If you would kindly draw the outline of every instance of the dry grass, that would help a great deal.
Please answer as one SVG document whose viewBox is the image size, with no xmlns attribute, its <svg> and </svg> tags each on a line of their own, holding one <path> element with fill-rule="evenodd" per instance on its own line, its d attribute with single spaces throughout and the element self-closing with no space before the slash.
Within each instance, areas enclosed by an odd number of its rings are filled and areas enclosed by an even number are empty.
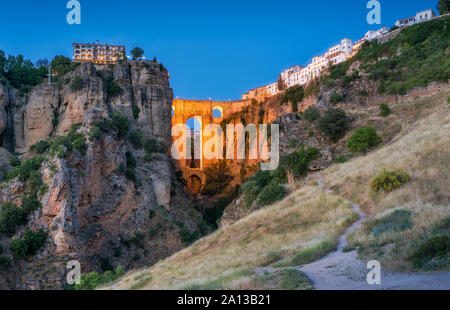
<svg viewBox="0 0 450 310">
<path fill-rule="evenodd" d="M 147 289 L 212 288 L 228 288 L 245 287 L 252 278 L 252 269 L 257 267 L 266 266 L 276 261 L 288 258 L 325 242 L 336 244 L 338 237 L 355 217 L 347 201 L 336 195 L 326 195 L 320 188 L 308 186 L 296 191 L 279 203 L 254 213 L 234 224 L 226 227 L 205 238 L 200 240 L 190 247 L 161 262 L 151 268 L 127 276 L 112 287 L 120 289 L 138 288 Z M 147 283 L 142 283 L 143 279 L 148 279 Z"/>
<path fill-rule="evenodd" d="M 360 253 L 365 257 L 381 260 L 384 266 L 397 270 L 414 270 L 410 257 L 419 244 L 431 235 L 434 227 L 438 227 L 441 221 L 450 216 L 450 210 L 449 205 L 450 195 L 450 109 L 448 105 L 443 104 L 447 95 L 422 99 L 417 103 L 412 102 L 413 106 L 418 104 L 431 106 L 429 115 L 424 119 L 413 124 L 404 124 L 402 133 L 386 146 L 365 156 L 357 158 L 347 163 L 329 168 L 324 175 L 326 182 L 341 195 L 359 204 L 365 212 L 377 219 L 386 216 L 396 209 L 409 210 L 413 215 L 413 228 L 402 231 L 387 232 L 377 236 L 362 229 L 351 236 L 351 245 L 360 247 Z M 384 168 L 393 169 L 402 169 L 408 172 L 412 180 L 399 189 L 389 193 L 375 194 L 371 192 L 370 185 L 371 179 Z M 448 264 L 438 264 L 428 269 L 450 269 Z M 397 107 L 397 111 L 405 112 L 405 106 Z M 434 233 L 445 233 L 445 229 Z"/>
</svg>

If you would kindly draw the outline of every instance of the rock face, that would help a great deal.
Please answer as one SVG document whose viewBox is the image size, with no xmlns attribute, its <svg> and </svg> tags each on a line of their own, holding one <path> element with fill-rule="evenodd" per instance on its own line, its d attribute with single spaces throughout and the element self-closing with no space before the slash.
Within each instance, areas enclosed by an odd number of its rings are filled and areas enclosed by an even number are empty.
<svg viewBox="0 0 450 310">
<path fill-rule="evenodd" d="M 125 62 L 114 66 L 96 67 L 91 64 L 82 64 L 65 76 L 63 86 L 59 88 L 55 84 L 38 86 L 24 99 L 11 98 L 11 90 L 0 86 L 0 130 L 2 144 L 11 151 L 22 154 L 22 161 L 33 156 L 29 151 L 30 146 L 40 141 L 67 135 L 73 124 L 80 124 L 77 132 L 86 136 L 86 155 L 74 150 L 65 150 L 65 157 L 49 153 L 40 169 L 42 179 L 47 189 L 43 195 L 39 196 L 42 207 L 29 216 L 28 224 L 18 229 L 13 237 L 0 236 L 0 242 L 13 263 L 7 271 L 0 271 L 0 288 L 23 289 L 62 288 L 65 281 L 66 263 L 74 259 L 80 261 L 83 273 L 106 270 L 108 266 L 130 269 L 153 264 L 183 248 L 185 244 L 180 236 L 180 230 L 195 232 L 201 215 L 191 208 L 191 198 L 176 180 L 174 168 L 167 154 L 153 154 L 151 159 L 143 159 L 146 154 L 143 149 L 134 148 L 127 138 L 119 138 L 113 134 L 105 134 L 98 140 L 88 138 L 95 120 L 104 120 L 113 113 L 119 112 L 129 120 L 130 132 L 140 129 L 145 139 L 151 138 L 170 143 L 172 95 L 167 71 L 156 62 Z M 26 262 L 13 259 L 8 245 L 11 238 L 19 238 L 28 227 L 33 230 L 44 229 L 48 234 L 46 245 L 35 256 L 28 258 Z M 0 203 L 13 202 L 20 206 L 22 196 L 28 185 L 16 179 L 3 184 L 0 188 Z M 136 181 L 131 181 L 122 171 L 127 165 L 127 153 L 132 154 L 137 163 L 135 170 Z M 110 89 L 112 81 L 122 89 L 122 94 L 112 97 Z M 71 87 L 75 79 L 82 80 L 82 88 Z M 23 105 L 15 103 L 24 101 Z"/>
</svg>

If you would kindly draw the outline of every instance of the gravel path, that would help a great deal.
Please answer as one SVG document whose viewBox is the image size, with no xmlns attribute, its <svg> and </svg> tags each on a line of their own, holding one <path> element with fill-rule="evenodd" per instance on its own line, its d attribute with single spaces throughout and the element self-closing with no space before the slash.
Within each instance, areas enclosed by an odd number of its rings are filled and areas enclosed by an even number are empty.
<svg viewBox="0 0 450 310">
<path fill-rule="evenodd" d="M 288 268 L 301 271 L 313 282 L 315 289 L 322 290 L 450 290 L 450 273 L 432 274 L 423 274 L 401 273 L 392 272 L 385 270 L 381 267 L 381 285 L 369 285 L 366 279 L 367 275 L 370 270 L 366 268 L 367 262 L 361 261 L 356 251 L 345 253 L 342 250 L 347 246 L 347 234 L 352 232 L 360 228 L 366 217 L 360 210 L 359 206 L 353 203 L 352 206 L 353 210 L 360 215 L 360 219 L 348 228 L 345 232 L 339 239 L 338 247 L 336 251 L 330 253 L 321 259 L 307 265 Z M 325 187 L 322 178 L 318 173 L 313 176 L 317 181 L 318 186 L 324 188 L 329 194 L 330 190 Z M 283 268 L 278 269 L 270 267 L 255 269 L 256 273 L 270 272 L 270 273 Z"/>
</svg>

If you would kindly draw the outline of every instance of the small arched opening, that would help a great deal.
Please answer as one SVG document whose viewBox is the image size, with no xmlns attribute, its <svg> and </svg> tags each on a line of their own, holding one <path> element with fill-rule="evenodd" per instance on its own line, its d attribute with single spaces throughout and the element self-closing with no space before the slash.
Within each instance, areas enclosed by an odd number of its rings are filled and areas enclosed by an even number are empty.
<svg viewBox="0 0 450 310">
<path fill-rule="evenodd" d="M 188 130 L 187 134 L 189 138 L 188 141 L 190 143 L 191 153 L 191 159 L 186 159 L 186 166 L 191 169 L 201 169 L 201 157 L 202 151 L 201 147 L 202 143 L 201 124 L 201 117 L 198 116 L 189 118 L 186 122 L 187 130 Z"/>
<path fill-rule="evenodd" d="M 223 108 L 219 106 L 217 106 L 212 109 L 212 114 L 213 118 L 217 118 L 218 119 L 223 118 Z"/>
</svg>

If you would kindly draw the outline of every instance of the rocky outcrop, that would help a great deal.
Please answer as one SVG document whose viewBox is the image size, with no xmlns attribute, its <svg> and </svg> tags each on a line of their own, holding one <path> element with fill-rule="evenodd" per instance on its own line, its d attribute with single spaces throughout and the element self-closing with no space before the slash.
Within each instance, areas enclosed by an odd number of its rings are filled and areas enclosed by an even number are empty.
<svg viewBox="0 0 450 310">
<path fill-rule="evenodd" d="M 171 126 L 170 117 L 173 96 L 169 84 L 167 71 L 156 62 L 125 62 L 112 66 L 96 67 L 91 64 L 82 64 L 63 78 L 64 84 L 38 85 L 24 100 L 23 106 L 13 104 L 6 94 L 11 91 L 4 87 L 0 89 L 0 114 L 2 121 L 2 141 L 11 141 L 12 151 L 23 154 L 22 161 L 33 156 L 29 151 L 31 145 L 42 140 L 53 141 L 56 136 L 66 136 L 74 124 L 80 124 L 75 131 L 86 138 L 86 153 L 62 146 L 55 152 L 47 152 L 40 170 L 45 189 L 39 197 L 42 207 L 28 216 L 28 224 L 21 228 L 11 237 L 0 236 L 0 242 L 5 250 L 5 254 L 13 260 L 13 265 L 6 271 L 0 271 L 0 288 L 20 289 L 61 288 L 65 281 L 66 263 L 74 259 L 81 263 L 83 273 L 91 271 L 103 271 L 109 266 L 120 266 L 129 269 L 153 264 L 186 246 L 180 232 L 196 232 L 201 215 L 191 208 L 191 198 L 175 178 L 175 172 L 168 154 L 152 154 L 151 158 L 144 158 L 146 153 L 142 148 L 134 147 L 126 137 L 120 137 L 114 132 L 104 133 L 100 139 L 89 138 L 94 122 L 108 118 L 113 113 L 119 112 L 127 118 L 131 131 L 140 130 L 144 137 L 169 142 Z M 26 262 L 13 259 L 8 245 L 10 240 L 21 236 L 28 227 L 33 230 L 44 229 L 49 235 L 44 248 Z M 20 206 L 23 193 L 27 191 L 29 185 L 16 178 L 0 186 L 0 204 L 12 202 Z M 130 155 L 136 159 L 135 180 L 126 176 L 123 170 Z M 120 86 L 123 92 L 113 95 L 110 91 L 112 84 Z M 82 86 L 72 87 L 73 81 L 82 79 Z"/>
</svg>

